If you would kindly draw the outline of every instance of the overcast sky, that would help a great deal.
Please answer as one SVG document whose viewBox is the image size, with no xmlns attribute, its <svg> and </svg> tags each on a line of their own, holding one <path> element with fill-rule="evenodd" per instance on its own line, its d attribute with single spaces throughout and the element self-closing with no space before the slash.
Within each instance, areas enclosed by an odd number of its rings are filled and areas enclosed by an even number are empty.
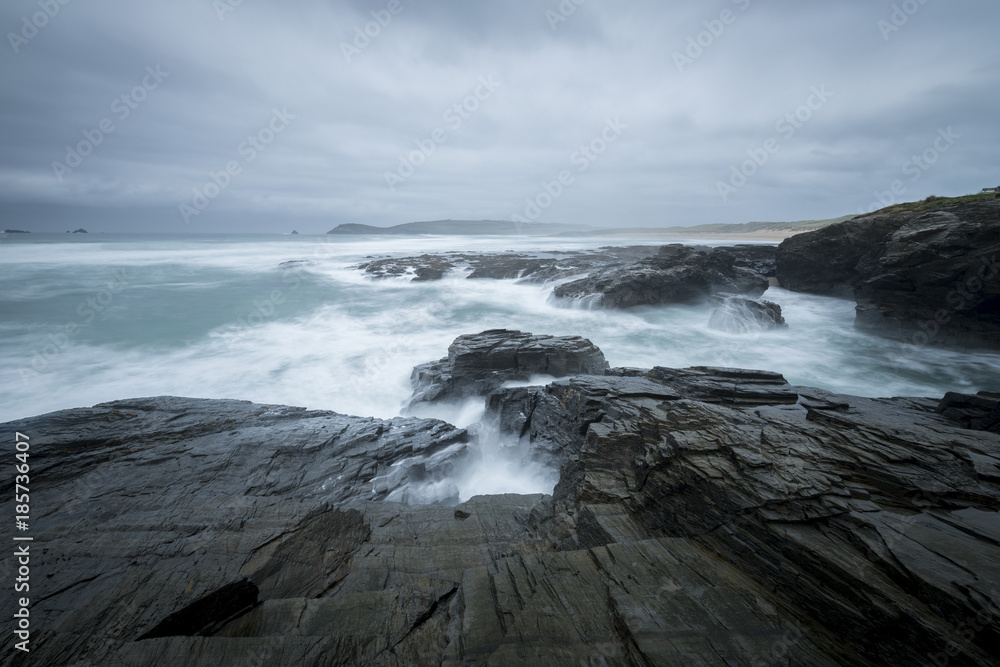
<svg viewBox="0 0 1000 667">
<path fill-rule="evenodd" d="M 392 224 L 433 219 L 511 219 L 626 227 L 826 218 L 872 209 L 879 191 L 903 200 L 968 193 L 1000 184 L 1000 7 L 996 0 L 904 0 L 890 1 L 722 0 L 691 2 L 584 0 L 374 0 L 370 1 L 266 0 L 5 0 L 0 11 L 4 38 L 0 86 L 3 150 L 0 160 L 0 227 L 55 231 L 83 226 L 95 231 L 217 232 L 228 231 L 323 232 L 340 223 Z"/>
</svg>

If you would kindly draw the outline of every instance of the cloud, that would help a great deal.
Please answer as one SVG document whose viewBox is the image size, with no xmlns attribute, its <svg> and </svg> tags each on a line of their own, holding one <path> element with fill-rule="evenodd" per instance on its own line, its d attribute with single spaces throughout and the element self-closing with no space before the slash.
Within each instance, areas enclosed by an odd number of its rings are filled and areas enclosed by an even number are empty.
<svg viewBox="0 0 1000 667">
<path fill-rule="evenodd" d="M 7 36 L 0 85 L 4 150 L 0 163 L 0 207 L 8 226 L 60 231 L 81 221 L 110 230 L 201 231 L 323 231 L 342 222 L 390 224 L 422 219 L 509 218 L 564 170 L 574 170 L 574 181 L 538 220 L 626 226 L 818 218 L 854 212 L 901 175 L 907 161 L 928 147 L 939 129 L 950 127 L 962 137 L 915 181 L 907 181 L 907 197 L 964 193 L 998 183 L 1000 48 L 994 38 L 1000 7 L 990 1 L 895 3 L 917 11 L 894 16 L 893 3 L 810 3 L 739 0 L 666 7 L 661 3 L 561 0 L 494 3 L 361 0 L 345 2 L 245 0 L 222 11 L 213 0 L 131 3 L 71 0 L 33 31 L 26 27 L 47 2 L 16 0 L 0 8 L 0 24 Z M 725 200 L 717 186 L 772 136 L 781 147 Z M 234 160 L 240 170 L 188 223 L 178 210 Z M 787 139 L 776 130 L 779 121 L 803 108 L 814 86 L 826 86 L 834 95 Z M 628 129 L 580 173 L 572 160 L 615 117 Z M 276 108 L 296 117 L 251 159 L 240 149 L 265 129 Z M 482 77 L 492 77 L 501 85 L 486 98 L 473 100 Z M 150 67 L 169 73 L 155 88 L 140 92 Z M 386 174 L 399 173 L 403 160 L 414 172 L 390 190 Z M 92 142 L 105 119 L 115 128 Z M 73 168 L 69 152 L 90 150 Z M 434 152 L 416 157 L 429 140 Z"/>
</svg>

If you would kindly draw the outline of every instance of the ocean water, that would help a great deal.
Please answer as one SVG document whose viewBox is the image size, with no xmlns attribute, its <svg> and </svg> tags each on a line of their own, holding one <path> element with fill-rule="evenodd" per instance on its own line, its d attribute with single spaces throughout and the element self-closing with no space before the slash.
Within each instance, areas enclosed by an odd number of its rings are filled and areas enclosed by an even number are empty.
<svg viewBox="0 0 1000 667">
<path fill-rule="evenodd" d="M 8 235 L 0 245 L 0 421 L 129 397 L 163 395 L 242 399 L 386 418 L 398 415 L 410 393 L 409 375 L 413 366 L 445 356 L 449 343 L 460 334 L 495 328 L 587 337 L 602 349 L 612 366 L 730 366 L 780 371 L 790 382 L 863 396 L 941 396 L 947 391 L 1000 390 L 1000 355 L 908 346 L 855 331 L 852 302 L 771 289 L 764 297 L 782 305 L 788 329 L 737 335 L 708 328 L 711 306 L 669 306 L 613 312 L 550 299 L 552 285 L 468 279 L 461 273 L 437 282 L 414 283 L 405 278 L 373 281 L 351 266 L 372 257 L 430 252 L 566 250 L 642 243 L 631 239 L 554 239 L 495 237 L 170 236 L 166 235 Z M 483 406 L 473 403 L 422 410 L 462 426 L 478 421 Z M 514 468 L 505 476 L 497 465 L 495 491 L 538 489 Z M 278 266 L 289 260 L 310 260 L 287 269 Z M 470 486 L 492 488 L 487 479 Z"/>
</svg>

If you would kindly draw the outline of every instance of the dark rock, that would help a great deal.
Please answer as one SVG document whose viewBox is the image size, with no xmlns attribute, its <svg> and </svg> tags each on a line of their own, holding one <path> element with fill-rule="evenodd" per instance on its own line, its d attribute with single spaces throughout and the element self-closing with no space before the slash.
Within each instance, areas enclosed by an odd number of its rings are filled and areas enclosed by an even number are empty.
<svg viewBox="0 0 1000 667">
<path fill-rule="evenodd" d="M 437 280 L 450 272 L 462 269 L 469 270 L 468 279 L 512 279 L 535 282 L 575 279 L 554 289 L 555 296 L 562 298 L 599 300 L 603 306 L 615 307 L 700 302 L 717 293 L 728 292 L 758 296 L 768 288 L 767 276 L 774 274 L 776 250 L 775 246 L 741 245 L 726 248 L 688 247 L 677 244 L 658 248 L 649 246 L 607 247 L 594 251 L 537 253 L 533 255 L 516 253 L 482 254 L 456 253 L 410 257 L 387 257 L 364 263 L 357 267 L 377 279 L 412 275 L 414 281 Z"/>
<path fill-rule="evenodd" d="M 295 408 L 226 401 L 173 398 L 150 398 L 121 401 L 4 424 L 30 437 L 31 514 L 31 653 L 22 655 L 7 641 L 0 654 L 1 664 L 198 664 L 267 665 L 288 664 L 279 651 L 258 663 L 238 657 L 261 650 L 267 639 L 249 640 L 237 648 L 223 641 L 199 660 L 182 648 L 195 646 L 204 638 L 178 635 L 218 634 L 215 626 L 254 607 L 257 590 L 266 610 L 283 599 L 312 600 L 328 593 L 348 575 L 350 561 L 376 530 L 396 545 L 416 523 L 387 529 L 385 525 L 406 506 L 377 500 L 399 498 L 405 493 L 411 469 L 444 479 L 465 454 L 466 433 L 439 421 L 410 419 L 374 420 Z M 407 601 L 416 620 L 428 607 L 414 590 Z M 372 499 L 385 511 L 373 518 L 356 509 Z M 15 572 L 13 548 L 2 559 L 4 571 Z M 3 492 L 13 496 L 14 476 L 3 481 Z M 375 611 L 381 590 L 369 598 Z M 337 664 L 325 658 L 304 664 Z"/>
<path fill-rule="evenodd" d="M 760 244 L 739 244 L 732 246 L 728 246 L 721 248 L 734 257 L 734 264 L 739 267 L 750 269 L 766 277 L 775 276 L 777 265 L 776 259 L 777 255 L 777 246 Z"/>
<path fill-rule="evenodd" d="M 595 251 L 562 251 L 532 254 L 516 253 L 455 253 L 401 257 L 387 257 L 364 263 L 356 267 L 377 279 L 415 274 L 415 279 L 436 280 L 453 271 L 463 269 L 469 271 L 467 279 L 511 279 L 539 282 L 561 279 L 612 266 L 622 266 L 656 254 L 658 248 L 647 246 L 631 246 L 620 248 L 605 247 Z"/>
<path fill-rule="evenodd" d="M 1000 247 L 1000 204 L 990 199 L 948 206 L 933 212 L 874 214 L 789 238 L 779 246 L 777 276 L 782 286 L 790 290 L 855 297 L 857 303 L 856 326 L 876 334 L 917 344 L 935 344 L 1000 349 L 1000 266 L 996 257 Z"/>
<path fill-rule="evenodd" d="M 86 230 L 82 228 L 78 228 L 78 229 L 73 231 L 72 233 L 76 234 L 81 233 L 88 233 L 87 230 Z"/>
<path fill-rule="evenodd" d="M 414 282 L 439 280 L 443 278 L 446 270 L 442 267 L 424 266 L 416 269 L 414 278 L 413 279 Z"/>
<path fill-rule="evenodd" d="M 307 259 L 298 259 L 294 260 L 289 260 L 279 264 L 279 268 L 286 269 L 297 269 L 302 267 L 315 265 L 316 261 Z"/>
<path fill-rule="evenodd" d="M 439 664 L 554 665 L 993 665 L 1000 664 L 1000 435 L 957 424 L 974 401 L 953 395 L 944 402 L 915 398 L 869 399 L 788 385 L 779 374 L 735 369 L 617 369 L 606 375 L 602 369 L 536 387 L 500 388 L 488 397 L 489 414 L 506 433 L 520 437 L 531 455 L 559 466 L 560 478 L 552 496 L 483 495 L 454 506 L 415 506 L 394 502 L 416 476 L 446 474 L 462 463 L 466 433 L 435 420 L 378 420 L 246 402 L 164 398 L 122 401 L 0 425 L 31 437 L 31 654 L 21 653 L 8 640 L 0 650 L 4 665 L 410 665 Z M 488 332 L 470 341 L 464 367 L 469 373 L 504 372 L 519 353 L 518 334 L 499 336 L 496 355 L 479 343 L 499 332 Z M 532 343 L 558 356 L 583 345 L 539 335 Z M 0 559 L 6 572 L 15 572 L 17 557 L 10 548 Z M 13 476 L 7 476 L 0 493 L 13 495 Z"/>
<path fill-rule="evenodd" d="M 1000 433 L 1000 393 L 988 392 L 981 392 L 977 395 L 971 395 L 949 392 L 937 406 L 937 412 L 946 418 L 961 425 L 963 428 Z"/>
<path fill-rule="evenodd" d="M 713 554 L 768 589 L 767 606 L 798 611 L 797 629 L 779 654 L 767 650 L 735 660 L 736 664 L 932 664 L 941 655 L 952 664 L 997 664 L 998 626 L 995 614 L 1000 598 L 1000 436 L 963 430 L 934 413 L 934 402 L 921 399 L 867 399 L 802 388 L 809 398 L 801 403 L 773 405 L 769 390 L 735 400 L 718 390 L 719 376 L 733 371 L 710 371 L 704 380 L 695 373 L 658 369 L 645 375 L 662 380 L 664 390 L 619 391 L 615 383 L 633 378 L 572 378 L 541 387 L 502 390 L 488 400 L 492 414 L 518 416 L 536 457 L 563 460 L 551 518 L 540 520 L 537 530 L 553 539 L 559 550 L 573 553 L 655 542 L 672 553 L 681 545 Z M 636 640 L 648 664 L 670 663 L 651 634 Z M 634 575 L 627 562 L 616 558 L 610 569 L 619 581 Z M 764 385 L 779 386 L 779 375 L 744 372 Z M 641 579 L 667 562 L 650 556 Z M 978 616 L 978 631 L 961 634 L 957 629 Z"/>
<path fill-rule="evenodd" d="M 139 637 L 138 640 L 178 636 L 210 636 L 232 621 L 247 613 L 259 604 L 259 589 L 250 581 L 246 579 L 225 586 L 190 604 L 183 609 L 169 616 L 156 626 Z"/>
<path fill-rule="evenodd" d="M 675 369 L 656 367 L 643 375 L 670 387 L 686 398 L 734 407 L 752 407 L 764 405 L 781 405 L 797 403 L 799 396 L 796 390 L 790 386 L 782 375 L 773 372 L 726 368 L 696 367 L 685 369 Z"/>
<path fill-rule="evenodd" d="M 764 293 L 769 287 L 766 276 L 742 264 L 729 249 L 674 244 L 661 247 L 656 256 L 622 268 L 615 268 L 594 273 L 585 278 L 560 285 L 553 293 L 560 298 L 581 299 L 598 295 L 601 306 L 617 308 L 676 303 L 699 303 L 718 293 L 748 294 L 757 297 Z"/>
<path fill-rule="evenodd" d="M 440 255 L 423 255 L 404 259 L 396 258 L 383 258 L 362 264 L 357 267 L 378 279 L 411 275 L 413 281 L 439 280 L 445 275 L 456 268 L 458 258 Z"/>
<path fill-rule="evenodd" d="M 526 381 L 537 374 L 559 377 L 577 374 L 603 374 L 608 366 L 602 352 L 588 340 L 576 336 L 566 337 L 538 336 L 517 331 L 501 330 L 491 330 L 457 338 L 449 348 L 448 358 L 416 367 L 411 375 L 415 394 L 410 404 L 425 401 L 453 400 L 476 395 L 484 396 L 510 381 Z"/>
<path fill-rule="evenodd" d="M 709 321 L 709 328 L 735 333 L 750 333 L 764 331 L 786 326 L 780 305 L 768 301 L 755 299 L 738 295 L 719 295 L 712 298 L 712 302 L 716 304 Z"/>
</svg>

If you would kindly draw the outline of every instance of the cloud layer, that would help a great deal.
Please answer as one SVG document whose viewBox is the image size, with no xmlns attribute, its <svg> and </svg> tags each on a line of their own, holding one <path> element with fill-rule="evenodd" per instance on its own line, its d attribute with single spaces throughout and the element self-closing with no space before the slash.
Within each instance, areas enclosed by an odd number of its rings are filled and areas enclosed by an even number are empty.
<svg viewBox="0 0 1000 667">
<path fill-rule="evenodd" d="M 408 0 L 266 2 L 262 0 L 147 0 L 139 4 L 107 0 L 13 0 L 0 8 L 0 24 L 6 33 L 0 102 L 4 151 L 0 163 L 0 210 L 5 226 L 55 232 L 81 224 L 109 231 L 324 231 L 339 223 L 391 224 L 424 219 L 510 219 L 513 214 L 541 221 L 627 227 L 832 217 L 870 208 L 899 181 L 897 199 L 963 194 L 1000 183 L 1000 90 L 1000 6 L 992 0 L 809 3 L 754 0 L 674 3 L 568 0 L 487 2 Z"/>
</svg>

